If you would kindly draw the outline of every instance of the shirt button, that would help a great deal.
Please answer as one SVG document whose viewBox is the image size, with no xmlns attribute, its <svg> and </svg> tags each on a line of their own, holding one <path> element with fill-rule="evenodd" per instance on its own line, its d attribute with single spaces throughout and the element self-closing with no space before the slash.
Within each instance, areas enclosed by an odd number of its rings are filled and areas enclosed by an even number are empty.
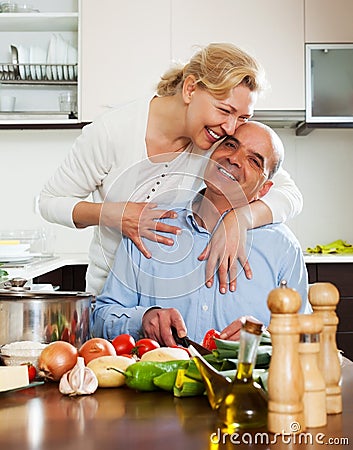
<svg viewBox="0 0 353 450">
<path fill-rule="evenodd" d="M 202 307 L 203 312 L 204 311 L 208 311 L 208 307 L 205 303 Z"/>
</svg>

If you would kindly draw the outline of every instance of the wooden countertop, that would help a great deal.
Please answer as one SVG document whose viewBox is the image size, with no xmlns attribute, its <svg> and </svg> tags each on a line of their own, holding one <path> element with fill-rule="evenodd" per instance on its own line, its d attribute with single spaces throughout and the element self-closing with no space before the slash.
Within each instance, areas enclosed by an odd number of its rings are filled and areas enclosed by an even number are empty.
<svg viewBox="0 0 353 450">
<path fill-rule="evenodd" d="M 297 435 L 291 439 L 287 436 L 278 436 L 275 443 L 265 444 L 255 432 L 232 437 L 235 442 L 217 443 L 217 434 L 211 439 L 212 433 L 217 433 L 216 415 L 209 406 L 207 397 L 177 398 L 166 392 L 140 393 L 127 388 L 99 389 L 92 395 L 79 397 L 61 396 L 56 383 L 49 383 L 28 389 L 0 395 L 0 448 L 8 450 L 81 450 L 110 449 L 132 450 L 136 449 L 153 450 L 230 450 L 236 448 L 277 449 L 322 449 L 324 444 L 330 444 L 337 448 L 351 448 L 353 441 L 353 363 L 345 361 L 342 371 L 343 414 L 329 415 L 327 427 L 306 430 L 305 435 Z M 261 438 L 273 441 L 275 436 L 262 431 Z"/>
</svg>

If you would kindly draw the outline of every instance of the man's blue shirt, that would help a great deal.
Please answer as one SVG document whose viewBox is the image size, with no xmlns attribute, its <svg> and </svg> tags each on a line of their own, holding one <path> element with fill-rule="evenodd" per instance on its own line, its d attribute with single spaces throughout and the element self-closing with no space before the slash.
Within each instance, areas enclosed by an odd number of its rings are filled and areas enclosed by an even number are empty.
<svg viewBox="0 0 353 450">
<path fill-rule="evenodd" d="M 201 342 L 206 331 L 211 328 L 221 331 L 234 320 L 244 315 L 252 315 L 268 326 L 270 319 L 270 312 L 267 306 L 267 298 L 270 291 L 279 286 L 282 280 L 286 280 L 289 287 L 296 289 L 302 297 L 302 306 L 300 312 L 310 312 L 310 307 L 307 299 L 308 279 L 301 248 L 296 238 L 285 224 L 272 224 L 248 231 L 247 245 L 249 263 L 253 273 L 252 279 L 248 281 L 239 263 L 236 291 L 220 295 L 217 274 L 212 288 L 205 287 L 205 273 L 206 261 L 199 261 L 198 257 L 203 251 L 210 239 L 210 233 L 198 225 L 191 209 L 175 209 L 178 214 L 178 219 L 165 219 L 166 223 L 182 228 L 182 234 L 172 237 L 175 243 L 172 247 L 150 241 L 145 242 L 152 254 L 152 259 L 145 258 L 132 241 L 125 238 L 118 249 L 115 260 L 102 292 L 96 299 L 96 304 L 92 317 L 92 335 L 112 339 L 120 333 L 129 333 L 137 339 L 143 335 L 141 325 L 143 315 L 150 307 L 175 308 L 179 310 L 186 324 L 188 335 L 193 340 Z M 219 226 L 223 226 L 220 219 Z"/>
</svg>

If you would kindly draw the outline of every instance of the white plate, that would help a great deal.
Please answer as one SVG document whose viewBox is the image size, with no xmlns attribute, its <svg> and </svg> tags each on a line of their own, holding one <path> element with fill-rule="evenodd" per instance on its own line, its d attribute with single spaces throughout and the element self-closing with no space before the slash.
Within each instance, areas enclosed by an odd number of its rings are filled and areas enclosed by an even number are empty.
<svg viewBox="0 0 353 450">
<path fill-rule="evenodd" d="M 68 79 L 70 80 L 74 80 L 75 78 L 75 69 L 72 65 L 77 64 L 77 49 L 70 45 L 68 47 L 67 60 L 67 64 L 69 64 L 68 71 Z"/>
<path fill-rule="evenodd" d="M 55 64 L 56 60 L 56 44 L 57 38 L 55 34 L 52 34 L 49 44 L 47 56 L 47 64 Z M 51 66 L 47 68 L 47 78 L 50 80 L 55 79 L 53 80 L 57 80 L 57 73 L 56 66 Z"/>
<path fill-rule="evenodd" d="M 7 256 L 11 256 L 24 255 L 26 251 L 28 251 L 30 247 L 30 244 L 23 244 L 18 243 L 14 244 L 1 244 L 0 247 L 0 257 L 1 259 L 4 255 Z"/>
<path fill-rule="evenodd" d="M 34 79 L 41 80 L 43 75 L 44 75 L 45 66 L 40 66 L 40 64 L 45 64 L 46 60 L 46 51 L 42 48 L 38 46 L 31 46 L 30 51 L 31 75 L 33 80 Z"/>
<path fill-rule="evenodd" d="M 59 33 L 56 36 L 57 40 L 56 41 L 56 64 L 62 65 L 57 67 L 58 77 L 59 80 L 63 80 L 64 76 L 63 65 L 67 64 L 67 52 L 68 44 Z"/>
<path fill-rule="evenodd" d="M 36 69 L 34 65 L 36 57 L 35 54 L 35 50 L 34 46 L 31 46 L 29 50 L 30 73 L 31 75 L 32 80 L 36 80 Z"/>
<path fill-rule="evenodd" d="M 33 255 L 29 254 L 25 254 L 27 255 L 15 255 L 7 256 L 1 255 L 0 258 L 0 263 L 18 262 L 22 262 L 27 261 L 33 258 Z"/>
<path fill-rule="evenodd" d="M 20 65 L 19 68 L 20 75 L 21 79 L 25 80 L 29 75 L 30 73 L 30 69 L 28 64 L 29 62 L 29 49 L 21 45 L 19 46 L 18 47 L 18 61 Z"/>
</svg>

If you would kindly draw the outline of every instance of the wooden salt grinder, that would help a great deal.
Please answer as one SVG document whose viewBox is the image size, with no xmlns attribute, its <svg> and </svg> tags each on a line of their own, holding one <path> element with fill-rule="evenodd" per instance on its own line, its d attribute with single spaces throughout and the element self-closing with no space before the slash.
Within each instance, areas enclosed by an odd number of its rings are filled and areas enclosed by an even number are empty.
<svg viewBox="0 0 353 450">
<path fill-rule="evenodd" d="M 272 433 L 298 433 L 305 430 L 304 407 L 303 403 L 304 387 L 303 375 L 298 351 L 300 330 L 297 313 L 301 305 L 301 298 L 298 292 L 287 287 L 284 280 L 280 287 L 271 291 L 268 297 L 267 303 L 271 313 L 271 318 L 268 330 L 271 334 L 272 346 L 272 353 L 269 370 L 268 381 L 268 430 Z"/>
<path fill-rule="evenodd" d="M 325 381 L 322 374 L 319 369 L 318 364 L 318 357 L 320 350 L 320 334 L 323 328 L 323 324 L 321 318 L 315 314 L 300 314 L 298 318 L 300 326 L 300 333 L 299 353 L 304 379 L 304 395 L 303 399 L 304 405 L 304 415 L 306 428 L 325 426 L 327 422 L 326 403 L 326 390 Z"/>
<path fill-rule="evenodd" d="M 327 414 L 337 414 L 342 412 L 342 399 L 340 383 L 341 375 L 341 367 L 339 359 L 336 341 L 336 334 L 338 322 L 338 318 L 335 311 L 339 300 L 339 291 L 333 284 L 321 282 L 311 285 L 309 291 L 309 300 L 313 308 L 314 313 L 320 317 L 323 323 L 323 330 L 320 338 L 319 367 L 324 377 L 326 388 L 326 408 Z"/>
</svg>

